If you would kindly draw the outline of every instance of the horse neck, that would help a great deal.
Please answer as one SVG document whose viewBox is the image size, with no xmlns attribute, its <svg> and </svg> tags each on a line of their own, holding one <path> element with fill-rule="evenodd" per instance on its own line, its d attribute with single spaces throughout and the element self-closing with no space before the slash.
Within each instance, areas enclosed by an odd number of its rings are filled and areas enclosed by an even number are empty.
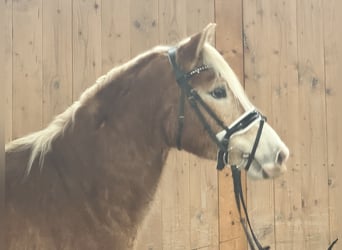
<svg viewBox="0 0 342 250">
<path fill-rule="evenodd" d="M 6 153 L 6 203 L 11 213 L 9 221 L 14 220 L 15 225 L 21 225 L 21 215 L 27 216 L 32 224 L 37 225 L 38 232 L 52 232 L 56 242 L 64 242 L 65 236 L 84 237 L 84 232 L 79 228 L 87 228 L 88 238 L 98 242 L 106 241 L 101 249 L 108 249 L 110 245 L 116 249 L 126 249 L 135 235 L 139 222 L 143 219 L 144 212 L 153 196 L 161 175 L 162 170 L 173 136 L 176 107 L 172 106 L 176 98 L 165 93 L 178 93 L 169 89 L 171 79 L 171 73 L 162 72 L 169 66 L 165 56 L 163 60 L 154 60 L 154 65 L 149 64 L 149 67 L 134 67 L 109 81 L 97 84 L 86 92 L 80 100 L 53 122 L 51 127 L 17 143 L 24 143 Z M 37 154 L 28 176 L 26 176 L 27 164 L 36 142 L 52 138 L 50 151 L 43 153 L 44 159 L 43 166 L 39 165 L 40 149 Z M 10 232 L 18 232 L 17 228 L 12 226 Z M 49 230 L 53 228 L 64 227 L 59 230 Z M 22 232 L 29 231 L 26 226 Z M 158 79 L 161 74 L 163 80 Z M 57 130 L 60 126 L 64 130 Z M 88 245 L 86 239 L 83 244 Z"/>
<path fill-rule="evenodd" d="M 141 221 L 144 211 L 155 192 L 169 149 L 166 138 L 163 124 L 168 121 L 162 96 L 153 95 L 155 93 L 162 92 L 156 81 L 151 78 L 147 80 L 142 77 L 133 80 L 129 74 L 126 78 L 117 79 L 104 86 L 76 112 L 74 124 L 65 131 L 63 138 L 57 140 L 51 158 L 56 166 L 63 166 L 69 178 L 74 178 L 69 183 L 74 186 L 80 181 L 90 207 L 94 207 L 97 214 L 111 214 L 113 221 L 120 221 L 122 228 L 134 227 Z M 72 186 L 67 190 L 73 190 Z"/>
</svg>

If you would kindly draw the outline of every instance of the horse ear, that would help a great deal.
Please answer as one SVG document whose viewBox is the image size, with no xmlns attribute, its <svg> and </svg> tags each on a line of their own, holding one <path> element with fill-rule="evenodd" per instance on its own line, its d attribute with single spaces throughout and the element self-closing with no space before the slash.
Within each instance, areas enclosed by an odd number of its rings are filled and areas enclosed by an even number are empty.
<svg viewBox="0 0 342 250">
<path fill-rule="evenodd" d="M 196 64 L 200 58 L 203 47 L 206 42 L 211 43 L 212 43 L 214 39 L 215 31 L 216 24 L 212 23 L 210 23 L 200 32 L 192 36 L 188 39 L 181 43 L 177 51 L 177 60 L 179 64 L 183 70 L 189 70 L 193 68 Z"/>
</svg>

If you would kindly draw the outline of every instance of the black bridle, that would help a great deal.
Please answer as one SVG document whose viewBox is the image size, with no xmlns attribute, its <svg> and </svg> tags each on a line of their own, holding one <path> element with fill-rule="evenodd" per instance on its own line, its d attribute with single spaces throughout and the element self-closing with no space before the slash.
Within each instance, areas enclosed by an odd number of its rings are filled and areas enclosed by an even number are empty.
<svg viewBox="0 0 342 250">
<path fill-rule="evenodd" d="M 248 160 L 245 169 L 248 170 L 254 158 L 256 150 L 258 146 L 261 135 L 266 118 L 262 114 L 255 110 L 246 113 L 240 117 L 231 125 L 227 126 L 216 114 L 203 100 L 197 92 L 188 82 L 192 77 L 211 68 L 207 65 L 201 65 L 186 73 L 183 72 L 178 66 L 176 62 L 176 48 L 172 48 L 168 52 L 169 59 L 174 71 L 179 88 L 180 86 L 181 94 L 179 107 L 178 128 L 177 137 L 176 141 L 178 149 L 181 149 L 181 142 L 184 123 L 185 101 L 186 97 L 190 105 L 195 112 L 198 118 L 211 139 L 217 145 L 219 150 L 218 155 L 218 160 L 217 169 L 222 170 L 228 163 L 228 149 L 229 141 L 232 135 L 243 130 L 244 130 L 259 120 L 259 126 L 252 150 L 250 154 L 248 154 Z M 224 130 L 225 134 L 221 140 L 217 136 L 217 135 L 211 127 L 199 106 L 201 106 L 206 113 L 213 119 L 218 126 Z"/>
<path fill-rule="evenodd" d="M 168 52 L 169 60 L 173 68 L 177 83 L 180 88 L 181 92 L 179 108 L 178 129 L 176 141 L 178 149 L 181 149 L 181 144 L 185 115 L 185 100 L 186 98 L 205 130 L 214 143 L 218 146 L 217 165 L 217 170 L 222 170 L 229 162 L 229 152 L 228 148 L 230 139 L 233 134 L 240 132 L 246 129 L 259 120 L 259 126 L 251 152 L 247 156 L 247 162 L 245 168 L 247 172 L 254 159 L 266 118 L 262 114 L 255 110 L 253 110 L 243 115 L 234 122 L 231 126 L 227 126 L 203 100 L 194 88 L 188 82 L 191 78 L 211 68 L 209 66 L 204 64 L 195 68 L 189 72 L 185 73 L 180 69 L 176 62 L 176 48 L 171 48 Z M 257 239 L 251 227 L 251 226 L 243 196 L 241 184 L 241 172 L 236 164 L 231 166 L 234 188 L 234 192 L 241 223 L 242 224 L 249 243 L 252 249 L 254 250 L 254 242 L 259 250 L 266 250 L 270 248 L 268 247 L 263 248 Z M 204 115 L 199 106 L 207 113 L 218 126 L 224 130 L 225 134 L 222 139 L 219 139 Z M 252 236 L 250 235 L 244 219 L 242 218 L 241 207 L 240 203 L 242 205 L 250 232 Z"/>
</svg>

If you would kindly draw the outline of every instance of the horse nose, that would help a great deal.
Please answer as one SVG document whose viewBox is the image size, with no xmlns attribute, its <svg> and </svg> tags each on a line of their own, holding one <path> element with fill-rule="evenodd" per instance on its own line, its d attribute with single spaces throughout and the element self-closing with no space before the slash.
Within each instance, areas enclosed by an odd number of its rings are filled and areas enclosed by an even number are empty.
<svg viewBox="0 0 342 250">
<path fill-rule="evenodd" d="M 289 156 L 289 154 L 288 150 L 279 150 L 276 157 L 276 163 L 280 165 L 281 165 L 286 162 Z"/>
</svg>

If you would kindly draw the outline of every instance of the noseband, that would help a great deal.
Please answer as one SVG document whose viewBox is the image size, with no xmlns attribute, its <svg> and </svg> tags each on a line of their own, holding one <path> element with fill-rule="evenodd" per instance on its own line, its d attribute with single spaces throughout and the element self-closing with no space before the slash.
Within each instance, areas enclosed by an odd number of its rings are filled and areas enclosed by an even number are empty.
<svg viewBox="0 0 342 250">
<path fill-rule="evenodd" d="M 251 111 L 241 116 L 234 122 L 230 126 L 226 126 L 225 124 L 217 115 L 203 100 L 197 92 L 188 82 L 193 77 L 211 68 L 209 66 L 204 64 L 195 68 L 189 72 L 185 73 L 180 69 L 176 62 L 176 48 L 172 48 L 168 52 L 169 61 L 172 66 L 179 88 L 180 86 L 181 94 L 179 107 L 178 128 L 176 143 L 179 150 L 181 149 L 181 142 L 184 124 L 185 115 L 184 108 L 186 96 L 188 101 L 208 135 L 218 147 L 217 164 L 217 169 L 222 170 L 229 162 L 228 151 L 229 141 L 231 136 L 237 133 L 248 129 L 253 124 L 259 120 L 259 126 L 252 150 L 248 155 L 245 169 L 248 170 L 255 156 L 256 150 L 258 146 L 262 131 L 266 118 L 256 110 Z M 270 248 L 268 247 L 263 248 L 257 239 L 251 227 L 250 221 L 248 217 L 246 206 L 243 197 L 241 182 L 241 172 L 236 164 L 231 166 L 234 188 L 235 199 L 240 217 L 240 221 L 243 226 L 247 239 L 252 249 L 254 250 L 254 242 L 260 250 L 266 250 Z M 225 134 L 221 140 L 218 139 L 217 134 L 213 130 L 199 107 L 200 105 L 207 114 L 215 121 L 218 126 L 222 128 Z M 251 235 L 249 233 L 245 221 L 242 217 L 241 210 L 241 203 L 242 205 Z"/>
</svg>

